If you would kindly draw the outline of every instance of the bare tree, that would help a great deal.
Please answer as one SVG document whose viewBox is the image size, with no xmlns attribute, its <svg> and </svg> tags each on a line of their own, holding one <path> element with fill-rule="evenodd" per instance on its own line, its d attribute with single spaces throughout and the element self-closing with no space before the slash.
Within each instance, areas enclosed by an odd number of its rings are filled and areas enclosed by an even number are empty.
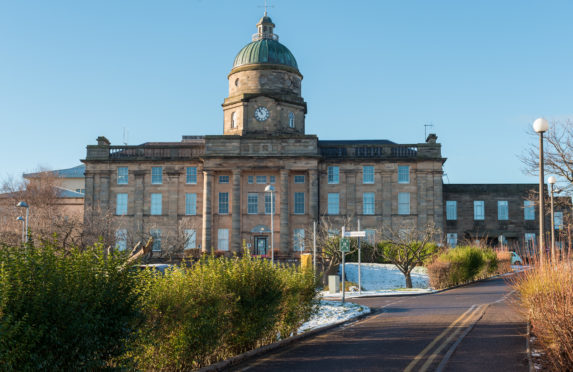
<svg viewBox="0 0 573 372">
<path fill-rule="evenodd" d="M 400 226 L 399 228 L 383 227 L 381 233 L 383 240 L 377 244 L 377 248 L 382 256 L 393 263 L 404 275 L 406 282 L 406 288 L 412 288 L 411 272 L 417 266 L 422 265 L 425 261 L 436 253 L 438 249 L 437 245 L 433 243 L 439 235 L 439 231 L 433 223 L 429 223 L 421 230 L 414 225 L 406 226 Z"/>
<path fill-rule="evenodd" d="M 176 259 L 182 258 L 187 250 L 190 249 L 189 244 L 192 240 L 196 240 L 198 225 L 193 219 L 185 218 L 179 221 L 175 229 L 169 230 L 161 229 L 166 232 L 161 237 L 161 249 L 160 256 L 168 258 L 171 263 Z M 159 226 L 152 226 L 153 230 Z M 145 235 L 146 239 L 151 235 Z M 196 248 L 194 253 L 198 253 Z M 194 231 L 194 235 L 190 233 Z"/>
<path fill-rule="evenodd" d="M 564 121 L 553 121 L 544 136 L 545 140 L 544 149 L 544 161 L 545 173 L 549 175 L 554 175 L 566 183 L 564 188 L 568 191 L 573 191 L 573 120 L 566 120 Z M 529 174 L 537 175 L 539 171 L 539 144 L 536 142 L 530 144 L 526 151 L 519 157 L 525 166 L 524 171 Z M 537 138 L 537 133 L 531 133 Z"/>
</svg>

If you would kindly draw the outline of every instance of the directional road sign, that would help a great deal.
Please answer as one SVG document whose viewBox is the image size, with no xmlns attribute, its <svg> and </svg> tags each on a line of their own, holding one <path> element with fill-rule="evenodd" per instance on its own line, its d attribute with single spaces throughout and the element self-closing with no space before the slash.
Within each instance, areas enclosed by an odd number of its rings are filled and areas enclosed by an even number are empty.
<svg viewBox="0 0 573 372">
<path fill-rule="evenodd" d="M 366 236 L 366 232 L 364 231 L 348 231 L 344 233 L 345 238 L 346 237 L 364 237 Z"/>
<path fill-rule="evenodd" d="M 342 238 L 340 241 L 340 251 L 343 252 L 349 252 L 350 250 L 350 240 L 346 238 Z"/>
</svg>

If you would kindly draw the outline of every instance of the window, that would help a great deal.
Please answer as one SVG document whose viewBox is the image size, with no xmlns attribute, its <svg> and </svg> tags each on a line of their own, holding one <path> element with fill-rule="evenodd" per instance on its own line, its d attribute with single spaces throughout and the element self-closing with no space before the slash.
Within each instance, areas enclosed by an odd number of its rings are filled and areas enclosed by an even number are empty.
<svg viewBox="0 0 573 372">
<path fill-rule="evenodd" d="M 498 220 L 508 220 L 508 201 L 498 201 Z"/>
<path fill-rule="evenodd" d="M 410 183 L 410 166 L 398 166 L 398 183 L 402 184 L 406 184 Z"/>
<path fill-rule="evenodd" d="M 271 194 L 269 193 L 265 193 L 265 214 L 272 214 L 273 212 L 276 213 L 275 205 L 276 195 L 273 195 L 272 199 L 274 199 L 271 202 Z M 271 208 L 272 206 L 272 210 Z"/>
<path fill-rule="evenodd" d="M 365 229 L 365 233 L 366 233 L 365 239 L 366 243 L 367 243 L 373 246 L 375 245 L 375 239 L 376 231 L 373 229 Z"/>
<path fill-rule="evenodd" d="M 295 116 L 293 112 L 289 112 L 289 126 L 290 128 L 294 128 L 295 126 Z"/>
<path fill-rule="evenodd" d="M 229 176 L 227 175 L 222 175 L 220 176 L 219 177 L 219 184 L 228 184 L 229 182 Z"/>
<path fill-rule="evenodd" d="M 304 192 L 295 192 L 294 195 L 294 213 L 297 214 L 304 214 L 305 212 L 305 197 Z"/>
<path fill-rule="evenodd" d="M 535 220 L 535 210 L 534 203 L 535 202 L 526 200 L 525 202 L 524 200 L 524 219 L 527 220 Z"/>
<path fill-rule="evenodd" d="M 258 212 L 258 194 L 254 193 L 248 193 L 247 200 L 248 208 L 248 214 L 257 214 Z"/>
<path fill-rule="evenodd" d="M 161 230 L 159 229 L 152 229 L 151 228 L 150 233 L 153 238 L 152 252 L 153 251 L 161 251 Z"/>
<path fill-rule="evenodd" d="M 256 178 L 256 183 L 259 184 L 264 184 L 268 183 L 266 181 L 266 176 L 262 175 L 257 175 Z"/>
<path fill-rule="evenodd" d="M 295 175 L 294 178 L 294 183 L 297 184 L 301 184 L 305 183 L 305 176 L 303 175 Z"/>
<path fill-rule="evenodd" d="M 446 201 L 446 219 L 449 220 L 457 220 L 457 201 Z"/>
<path fill-rule="evenodd" d="M 226 192 L 220 192 L 219 195 L 219 214 L 228 214 L 229 212 L 229 204 L 228 193 Z"/>
<path fill-rule="evenodd" d="M 448 233 L 447 236 L 447 244 L 451 247 L 453 248 L 457 246 L 457 233 Z"/>
<path fill-rule="evenodd" d="M 485 211 L 484 210 L 484 201 L 474 201 L 474 220 L 484 220 Z"/>
<path fill-rule="evenodd" d="M 534 233 L 525 233 L 524 237 L 525 241 L 525 244 L 530 251 L 536 246 L 536 234 Z"/>
<path fill-rule="evenodd" d="M 304 251 L 305 246 L 304 241 L 305 233 L 304 229 L 294 229 L 293 243 L 294 247 L 294 251 L 300 251 L 300 252 Z"/>
<path fill-rule="evenodd" d="M 150 214 L 153 215 L 161 215 L 162 213 L 162 194 L 158 193 L 153 193 L 155 194 L 151 194 L 151 207 Z"/>
<path fill-rule="evenodd" d="M 116 240 L 116 244 L 115 246 L 118 251 L 125 251 L 127 248 L 127 230 L 125 229 L 120 229 L 116 231 L 115 236 Z"/>
<path fill-rule="evenodd" d="M 227 229 L 219 229 L 218 232 L 218 250 L 224 251 L 228 251 L 229 247 L 229 230 Z"/>
<path fill-rule="evenodd" d="M 331 166 L 329 167 L 328 168 L 328 184 L 338 184 L 339 182 L 339 167 L 337 166 Z"/>
<path fill-rule="evenodd" d="M 410 193 L 405 192 L 407 193 L 398 193 L 398 214 L 403 215 L 409 215 L 410 213 Z"/>
<path fill-rule="evenodd" d="M 554 228 L 557 230 L 562 230 L 563 228 L 563 212 L 561 211 L 557 212 L 554 212 Z"/>
<path fill-rule="evenodd" d="M 366 215 L 371 215 L 375 214 L 375 194 L 372 192 L 366 192 L 368 193 L 363 193 L 363 214 Z"/>
<path fill-rule="evenodd" d="M 197 184 L 197 167 L 187 167 L 186 170 L 186 183 L 189 184 Z"/>
<path fill-rule="evenodd" d="M 160 166 L 158 167 L 152 167 L 152 178 L 151 183 L 154 184 L 162 184 L 162 167 Z"/>
<path fill-rule="evenodd" d="M 75 191 L 82 194 L 85 194 L 85 189 L 81 188 L 83 189 L 76 189 Z"/>
<path fill-rule="evenodd" d="M 328 193 L 328 214 L 331 215 L 338 215 L 339 213 L 339 193 Z"/>
<path fill-rule="evenodd" d="M 236 120 L 236 112 L 232 112 L 231 117 L 231 128 L 235 128 L 237 127 Z"/>
<path fill-rule="evenodd" d="M 128 211 L 128 194 L 126 193 L 118 193 L 116 196 L 116 215 L 126 215 Z"/>
<path fill-rule="evenodd" d="M 186 193 L 185 196 L 185 214 L 188 215 L 196 215 L 196 207 L 197 197 L 196 193 Z"/>
<path fill-rule="evenodd" d="M 270 184 L 275 184 L 276 180 L 276 177 L 274 176 L 269 176 L 270 182 Z"/>
<path fill-rule="evenodd" d="M 196 231 L 193 229 L 186 229 L 184 230 L 185 236 L 185 240 L 186 238 L 184 249 L 192 249 L 196 248 Z"/>
<path fill-rule="evenodd" d="M 363 166 L 363 184 L 374 184 L 374 166 Z"/>
<path fill-rule="evenodd" d="M 117 184 L 128 184 L 128 167 L 118 167 L 117 172 Z"/>
<path fill-rule="evenodd" d="M 253 184 L 254 182 L 254 177 L 253 175 L 249 175 L 248 178 L 248 184 Z"/>
</svg>

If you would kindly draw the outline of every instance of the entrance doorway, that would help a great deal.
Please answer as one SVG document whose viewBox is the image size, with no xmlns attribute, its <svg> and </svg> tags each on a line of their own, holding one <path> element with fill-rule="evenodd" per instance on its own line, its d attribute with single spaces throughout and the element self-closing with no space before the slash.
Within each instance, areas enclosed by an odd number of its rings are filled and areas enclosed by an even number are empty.
<svg viewBox="0 0 573 372">
<path fill-rule="evenodd" d="M 267 253 L 267 237 L 265 236 L 255 236 L 254 239 L 254 254 L 257 255 L 266 255 Z"/>
</svg>

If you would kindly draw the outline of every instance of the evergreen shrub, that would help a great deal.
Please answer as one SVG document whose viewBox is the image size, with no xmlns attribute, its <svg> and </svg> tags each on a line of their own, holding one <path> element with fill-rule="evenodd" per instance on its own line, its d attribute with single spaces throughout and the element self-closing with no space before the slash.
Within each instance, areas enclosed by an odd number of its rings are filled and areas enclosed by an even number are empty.
<svg viewBox="0 0 573 372">
<path fill-rule="evenodd" d="M 315 278 L 311 271 L 304 272 L 297 268 L 275 265 L 266 260 L 253 259 L 247 254 L 240 258 L 230 258 L 206 256 L 190 267 L 182 267 L 169 270 L 163 275 L 154 275 L 149 282 L 144 308 L 146 320 L 130 356 L 136 369 L 187 370 L 201 367 L 277 340 L 279 336 L 288 336 L 310 317 L 317 306 Z"/>
<path fill-rule="evenodd" d="M 0 246 L 0 371 L 40 370 L 94 370 L 112 367 L 115 359 L 125 352 L 125 347 L 135 333 L 137 322 L 140 318 L 138 285 L 140 272 L 127 268 L 126 257 L 118 252 L 104 256 L 102 247 L 98 245 L 84 249 L 56 250 L 49 242 L 36 247 L 31 243 L 24 247 Z"/>
</svg>

